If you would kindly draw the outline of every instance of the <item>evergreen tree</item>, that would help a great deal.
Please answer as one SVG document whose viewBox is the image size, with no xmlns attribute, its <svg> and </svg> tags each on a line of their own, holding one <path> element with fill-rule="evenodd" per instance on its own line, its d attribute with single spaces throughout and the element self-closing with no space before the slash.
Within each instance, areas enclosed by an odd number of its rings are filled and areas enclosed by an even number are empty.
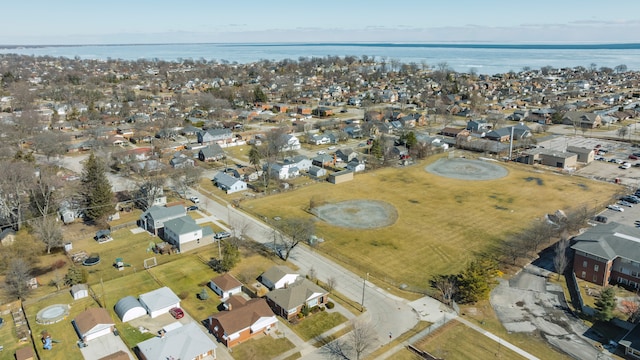
<svg viewBox="0 0 640 360">
<path fill-rule="evenodd" d="M 261 102 L 263 103 L 268 101 L 266 94 L 264 93 L 259 85 L 256 85 L 255 89 L 254 87 L 254 101 L 257 102 Z"/>
<path fill-rule="evenodd" d="M 259 167 L 262 156 L 258 148 L 254 145 L 253 145 L 250 150 L 248 154 L 250 164 L 253 165 L 257 172 L 259 169 Z"/>
<path fill-rule="evenodd" d="M 112 203 L 113 199 L 112 187 L 106 176 L 106 170 L 104 164 L 97 158 L 94 153 L 91 153 L 84 166 L 82 179 L 84 200 L 86 207 L 85 213 L 89 220 L 96 220 L 101 218 L 112 211 L 114 207 Z"/>
<path fill-rule="evenodd" d="M 87 282 L 88 275 L 86 271 L 76 266 L 71 266 L 68 270 L 67 274 L 65 275 L 64 280 L 65 284 L 70 286 Z"/>
<path fill-rule="evenodd" d="M 609 286 L 605 288 L 600 292 L 599 297 L 596 301 L 595 304 L 597 312 L 596 317 L 598 320 L 605 321 L 609 321 L 613 316 L 613 310 L 615 309 L 616 305 L 615 293 L 614 288 Z"/>
<path fill-rule="evenodd" d="M 371 147 L 369 151 L 370 154 L 376 158 L 380 159 L 383 155 L 383 150 L 382 145 L 378 139 L 374 139 L 372 142 Z"/>
<path fill-rule="evenodd" d="M 474 260 L 457 276 L 458 298 L 461 303 L 474 303 L 480 300 L 487 299 L 496 274 L 495 264 L 490 261 L 484 261 Z"/>
<path fill-rule="evenodd" d="M 227 241 L 224 243 L 223 254 L 223 258 L 220 262 L 219 266 L 219 270 L 225 272 L 229 271 L 237 264 L 240 259 L 240 253 L 238 247 L 232 243 Z"/>
</svg>

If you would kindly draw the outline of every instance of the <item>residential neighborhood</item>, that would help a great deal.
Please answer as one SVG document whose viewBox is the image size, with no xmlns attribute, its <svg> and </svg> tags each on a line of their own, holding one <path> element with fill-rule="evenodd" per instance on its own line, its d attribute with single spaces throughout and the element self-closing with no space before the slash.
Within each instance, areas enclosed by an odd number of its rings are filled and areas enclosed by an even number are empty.
<svg viewBox="0 0 640 360">
<path fill-rule="evenodd" d="M 0 54 L 0 122 L 4 139 L 0 160 L 7 171 L 0 173 L 0 239 L 3 289 L 0 293 L 0 351 L 19 359 L 286 359 L 357 358 L 367 359 L 414 358 L 474 358 L 639 358 L 640 287 L 640 181 L 640 74 L 623 68 L 543 68 L 491 75 L 457 73 L 447 68 L 384 63 L 367 57 L 330 57 L 244 64 L 206 61 L 90 60 Z M 456 336 L 478 342 L 479 354 L 456 343 Z M 511 318 L 527 311 L 538 311 L 539 320 Z M 516 299 L 526 290 L 550 301 Z M 361 351 L 352 344 L 357 333 L 364 337 Z M 565 346 L 568 338 L 575 339 L 575 347 Z"/>
</svg>

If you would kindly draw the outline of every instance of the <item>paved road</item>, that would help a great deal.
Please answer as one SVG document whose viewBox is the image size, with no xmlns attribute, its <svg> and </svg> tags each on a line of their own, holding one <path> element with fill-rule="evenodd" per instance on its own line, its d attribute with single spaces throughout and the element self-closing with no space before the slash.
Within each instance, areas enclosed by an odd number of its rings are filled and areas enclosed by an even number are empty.
<svg viewBox="0 0 640 360">
<path fill-rule="evenodd" d="M 397 297 L 378 287 L 371 282 L 365 280 L 367 274 L 354 274 L 332 261 L 324 257 L 305 246 L 300 245 L 293 250 L 288 260 L 299 267 L 302 274 L 307 274 L 312 267 L 320 280 L 325 281 L 330 277 L 335 277 L 337 285 L 335 289 L 351 299 L 362 301 L 364 287 L 364 305 L 367 311 L 361 316 L 372 323 L 375 329 L 378 343 L 376 348 L 389 342 L 389 333 L 399 335 L 409 330 L 417 324 L 419 317 L 407 300 Z M 269 245 L 272 241 L 272 231 L 267 225 L 236 209 L 211 201 L 201 201 L 200 205 L 212 215 L 233 226 L 245 226 L 247 236 L 258 242 Z M 309 354 L 305 354 L 305 359 L 323 358 L 317 350 Z M 201 193 L 192 189 L 191 194 L 206 200 L 208 194 Z M 433 309 L 434 314 L 440 310 Z"/>
</svg>

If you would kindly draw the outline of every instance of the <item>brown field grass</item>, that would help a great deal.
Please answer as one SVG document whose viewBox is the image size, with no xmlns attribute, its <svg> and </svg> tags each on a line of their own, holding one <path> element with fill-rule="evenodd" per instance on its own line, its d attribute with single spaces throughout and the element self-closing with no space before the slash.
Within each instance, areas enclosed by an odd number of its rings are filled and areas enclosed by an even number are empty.
<svg viewBox="0 0 640 360">
<path fill-rule="evenodd" d="M 597 182 L 575 176 L 566 176 L 520 164 L 502 163 L 510 172 L 505 178 L 487 181 L 470 181 L 445 178 L 425 172 L 424 167 L 437 159 L 433 158 L 403 169 L 389 168 L 357 175 L 353 181 L 337 185 L 319 183 L 273 196 L 242 202 L 242 208 L 258 216 L 275 217 L 313 217 L 307 211 L 311 198 L 317 203 L 333 203 L 356 199 L 368 199 L 388 202 L 396 208 L 399 216 L 394 225 L 373 230 L 360 230 L 338 227 L 318 220 L 316 228 L 318 236 L 325 239 L 318 250 L 338 259 L 352 269 L 361 272 L 370 272 L 373 277 L 396 284 L 404 283 L 423 288 L 431 275 L 457 272 L 478 253 L 484 252 L 507 235 L 521 231 L 535 219 L 559 209 L 567 210 L 581 206 L 593 207 L 608 201 L 619 188 L 612 184 Z"/>
</svg>

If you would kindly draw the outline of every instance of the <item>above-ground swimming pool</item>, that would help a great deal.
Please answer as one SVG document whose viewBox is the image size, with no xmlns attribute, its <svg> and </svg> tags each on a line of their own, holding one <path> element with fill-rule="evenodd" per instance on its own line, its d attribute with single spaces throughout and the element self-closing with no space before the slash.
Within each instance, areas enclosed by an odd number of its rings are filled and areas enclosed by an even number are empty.
<svg viewBox="0 0 640 360">
<path fill-rule="evenodd" d="M 37 313 L 36 320 L 37 324 L 52 324 L 60 321 L 64 319 L 68 316 L 69 312 L 69 305 L 61 304 L 55 304 L 47 307 L 41 310 Z"/>
<path fill-rule="evenodd" d="M 91 256 L 83 261 L 82 264 L 85 266 L 91 266 L 96 265 L 100 263 L 100 257 L 98 256 Z"/>
</svg>

